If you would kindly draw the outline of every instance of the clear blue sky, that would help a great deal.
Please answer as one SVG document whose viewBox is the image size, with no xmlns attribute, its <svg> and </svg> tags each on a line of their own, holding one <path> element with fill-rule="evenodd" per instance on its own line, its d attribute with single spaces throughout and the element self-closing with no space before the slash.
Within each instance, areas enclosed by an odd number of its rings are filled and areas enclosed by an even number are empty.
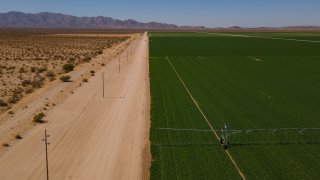
<svg viewBox="0 0 320 180">
<path fill-rule="evenodd" d="M 217 27 L 240 26 L 245 27 L 268 26 L 274 26 L 278 27 L 292 25 L 320 25 L 320 0 L 156 0 L 66 0 L 0 0 L 0 12 L 19 11 L 30 13 L 45 12 L 56 12 L 79 16 L 98 16 L 98 15 L 111 17 L 123 20 L 128 19 L 133 19 L 144 22 L 157 21 L 167 23 L 173 23 L 179 25 L 203 25 L 209 27 Z"/>
</svg>

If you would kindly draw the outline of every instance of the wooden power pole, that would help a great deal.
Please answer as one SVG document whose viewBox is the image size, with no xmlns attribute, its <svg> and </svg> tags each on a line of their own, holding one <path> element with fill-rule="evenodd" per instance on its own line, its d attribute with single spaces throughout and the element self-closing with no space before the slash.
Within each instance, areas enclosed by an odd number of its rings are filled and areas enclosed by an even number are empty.
<svg viewBox="0 0 320 180">
<path fill-rule="evenodd" d="M 48 159 L 48 150 L 47 146 L 51 143 L 48 143 L 48 139 L 46 139 L 50 136 L 47 134 L 47 130 L 45 130 L 45 137 L 42 141 L 46 142 L 45 143 L 45 147 L 46 161 L 46 172 L 47 180 L 49 180 L 49 174 Z"/>
<path fill-rule="evenodd" d="M 104 82 L 104 72 L 102 72 L 102 86 L 103 96 L 104 99 L 105 95 L 105 88 L 104 85 L 105 87 Z"/>
<path fill-rule="evenodd" d="M 119 72 L 120 74 L 121 66 L 121 61 L 120 63 L 121 54 L 119 54 Z"/>
</svg>

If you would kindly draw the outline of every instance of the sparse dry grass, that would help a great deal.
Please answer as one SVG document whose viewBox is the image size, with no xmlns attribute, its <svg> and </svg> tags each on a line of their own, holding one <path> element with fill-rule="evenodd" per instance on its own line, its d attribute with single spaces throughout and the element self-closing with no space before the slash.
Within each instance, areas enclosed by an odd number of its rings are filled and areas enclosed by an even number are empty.
<svg viewBox="0 0 320 180">
<path fill-rule="evenodd" d="M 0 31 L 0 113 L 7 111 L 15 103 L 21 100 L 25 94 L 30 94 L 37 88 L 41 88 L 48 82 L 56 80 L 57 75 L 64 73 L 63 66 L 65 64 L 72 64 L 76 66 L 80 64 L 90 62 L 93 57 L 103 53 L 103 49 L 122 42 L 130 36 L 83 36 L 68 34 L 56 35 L 56 32 L 45 32 L 41 31 L 37 32 L 25 31 L 15 31 L 11 32 L 7 31 Z"/>
</svg>

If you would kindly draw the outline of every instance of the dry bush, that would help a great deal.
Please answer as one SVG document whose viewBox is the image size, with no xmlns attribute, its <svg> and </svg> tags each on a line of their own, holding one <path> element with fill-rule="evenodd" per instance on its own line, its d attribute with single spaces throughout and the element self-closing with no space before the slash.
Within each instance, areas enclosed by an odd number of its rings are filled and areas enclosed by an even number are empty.
<svg viewBox="0 0 320 180">
<path fill-rule="evenodd" d="M 22 67 L 19 69 L 19 73 L 25 73 L 26 71 L 24 67 Z"/>
<path fill-rule="evenodd" d="M 34 88 L 40 88 L 47 82 L 45 78 L 46 77 L 51 81 L 55 80 L 56 76 L 61 72 L 60 68 L 65 64 L 71 64 L 75 66 L 83 63 L 90 62 L 92 58 L 98 54 L 102 54 L 104 49 L 127 39 L 129 37 L 114 37 L 92 36 L 57 36 L 58 32 L 40 31 L 14 31 L 2 30 L 0 34 L 0 90 L 2 98 L 9 104 L 9 100 L 13 103 L 17 102 L 23 97 L 21 92 L 19 93 L 14 93 L 15 89 L 20 86 L 23 86 L 25 95 L 26 94 L 33 92 Z"/>
<path fill-rule="evenodd" d="M 31 81 L 29 80 L 23 80 L 21 83 L 22 86 L 27 86 L 31 84 Z"/>
<path fill-rule="evenodd" d="M 86 57 L 82 60 L 85 62 L 90 62 L 91 61 L 91 57 Z"/>
<path fill-rule="evenodd" d="M 32 87 L 35 88 L 41 88 L 43 84 L 43 81 L 37 80 L 33 80 L 31 83 Z"/>
<path fill-rule="evenodd" d="M 16 103 L 21 100 L 21 98 L 24 96 L 20 93 L 18 93 L 14 91 L 10 97 L 9 96 L 8 102 L 12 104 Z"/>
<path fill-rule="evenodd" d="M 61 76 L 60 79 L 62 82 L 70 82 L 70 79 L 71 77 L 67 75 L 65 76 Z"/>
<path fill-rule="evenodd" d="M 64 64 L 62 69 L 63 69 L 65 73 L 66 73 L 70 72 L 74 70 L 74 65 L 73 64 L 67 63 L 68 64 Z"/>
<path fill-rule="evenodd" d="M 36 67 L 32 67 L 31 66 L 30 71 L 34 73 L 34 71 L 35 73 L 37 68 Z"/>
<path fill-rule="evenodd" d="M 34 90 L 34 89 L 30 87 L 31 88 L 26 89 L 25 92 L 27 94 L 29 94 L 33 92 Z"/>
<path fill-rule="evenodd" d="M 17 140 L 22 139 L 22 136 L 18 134 L 16 136 L 15 134 L 15 139 L 19 139 Z"/>
<path fill-rule="evenodd" d="M 34 116 L 33 121 L 33 122 L 40 123 L 44 123 L 43 117 L 44 119 L 45 115 L 43 112 L 40 113 Z"/>
<path fill-rule="evenodd" d="M 38 73 L 41 73 L 47 71 L 48 68 L 44 66 L 45 67 L 41 67 L 37 69 Z"/>
<path fill-rule="evenodd" d="M 8 105 L 8 103 L 4 100 L 0 99 L 0 107 L 7 107 Z"/>
<path fill-rule="evenodd" d="M 56 77 L 56 76 L 55 72 L 51 70 L 52 71 L 48 71 L 46 74 L 47 77 L 51 78 Z"/>
</svg>

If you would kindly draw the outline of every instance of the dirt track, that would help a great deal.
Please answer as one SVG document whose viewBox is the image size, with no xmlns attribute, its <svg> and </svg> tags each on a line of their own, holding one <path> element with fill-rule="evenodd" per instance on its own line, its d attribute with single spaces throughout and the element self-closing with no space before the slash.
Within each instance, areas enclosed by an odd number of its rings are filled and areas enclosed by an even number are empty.
<svg viewBox="0 0 320 180">
<path fill-rule="evenodd" d="M 118 73 L 118 60 L 111 61 L 86 83 L 73 94 L 47 114 L 46 120 L 50 122 L 37 126 L 27 133 L 23 140 L 18 142 L 0 157 L 0 176 L 2 180 L 25 179 L 45 179 L 45 149 L 42 141 L 44 134 L 44 129 L 48 129 L 50 144 L 48 148 L 49 156 L 49 167 L 50 179 L 142 179 L 144 162 L 146 158 L 144 149 L 148 144 L 149 114 L 149 100 L 148 41 L 146 33 L 138 43 L 135 52 L 128 62 L 123 56 L 121 63 L 121 73 Z M 105 98 L 102 97 L 102 72 L 104 72 L 105 78 Z"/>
</svg>

